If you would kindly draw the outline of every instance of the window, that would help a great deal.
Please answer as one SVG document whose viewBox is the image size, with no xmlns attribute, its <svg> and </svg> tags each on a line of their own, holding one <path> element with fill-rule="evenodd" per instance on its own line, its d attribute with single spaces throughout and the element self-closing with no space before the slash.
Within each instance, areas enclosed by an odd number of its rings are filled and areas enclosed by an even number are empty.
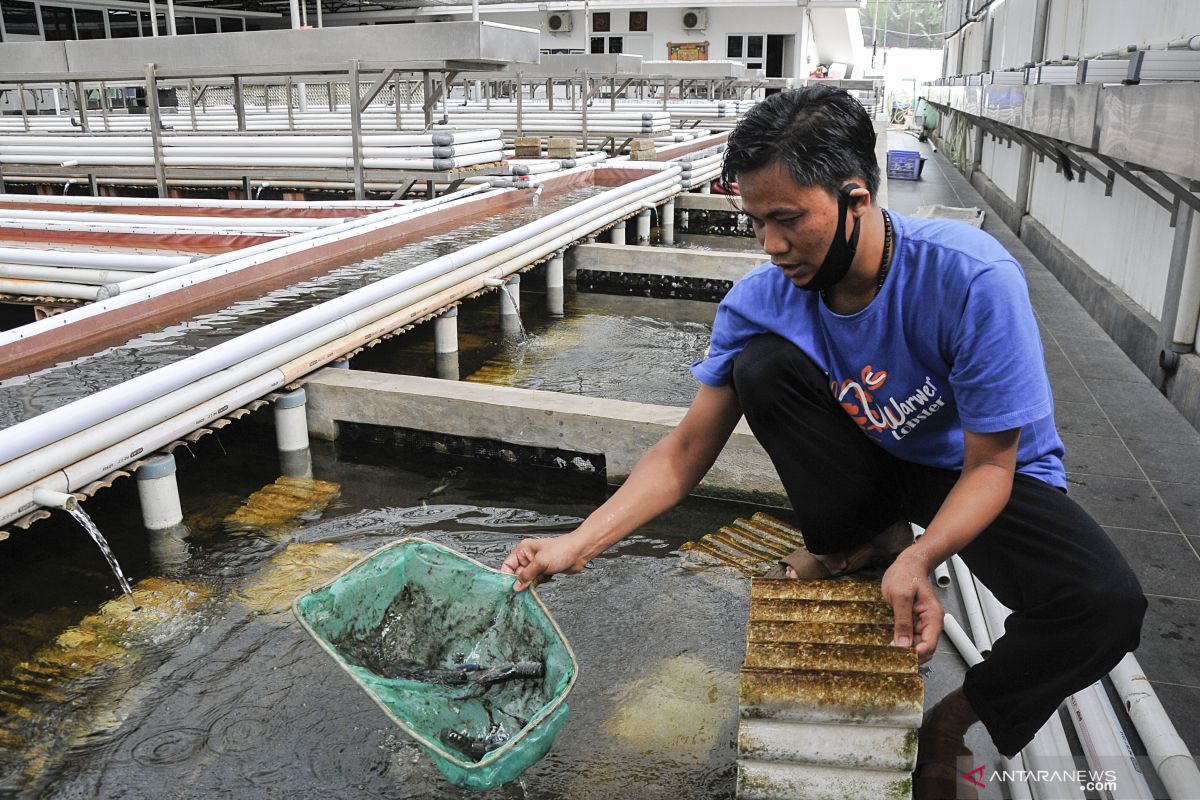
<svg viewBox="0 0 1200 800">
<path fill-rule="evenodd" d="M 36 12 L 33 3 L 20 0 L 5 0 L 2 6 L 4 24 L 10 41 L 13 36 L 24 36 L 41 37 Z"/>
<path fill-rule="evenodd" d="M 146 37 L 153 36 L 153 31 L 150 16 L 148 12 L 139 12 L 140 25 L 141 29 L 141 35 Z"/>
<path fill-rule="evenodd" d="M 177 16 L 175 18 L 175 29 L 177 35 L 190 35 L 196 32 L 193 18 L 189 16 Z"/>
<path fill-rule="evenodd" d="M 594 12 L 592 15 L 592 30 L 596 32 L 609 32 L 611 29 L 610 12 Z"/>
<path fill-rule="evenodd" d="M 139 24 L 137 12 L 115 9 L 108 9 L 108 24 L 111 38 L 135 38 L 139 36 Z"/>
<path fill-rule="evenodd" d="M 593 54 L 619 54 L 623 52 L 623 36 L 593 36 L 590 40 L 590 47 L 589 52 Z"/>
<path fill-rule="evenodd" d="M 762 69 L 764 65 L 764 53 L 767 36 L 762 34 L 754 34 L 742 35 L 727 35 L 727 50 L 726 57 L 744 64 L 748 69 Z"/>
<path fill-rule="evenodd" d="M 46 41 L 52 41 L 75 40 L 76 34 L 72 9 L 54 6 L 41 5 L 42 24 Z"/>
<path fill-rule="evenodd" d="M 645 32 L 648 30 L 647 26 L 648 12 L 644 11 L 631 11 L 629 14 L 629 32 Z"/>
<path fill-rule="evenodd" d="M 91 9 L 75 8 L 75 19 L 78 38 L 82 40 L 97 39 L 106 39 L 106 34 L 104 22 L 104 12 L 99 9 Z"/>
<path fill-rule="evenodd" d="M 220 32 L 243 31 L 244 29 L 243 20 L 239 18 L 222 17 L 220 20 Z"/>
<path fill-rule="evenodd" d="M 201 17 L 194 17 L 195 31 L 198 34 L 217 33 L 217 21 L 215 18 Z"/>
<path fill-rule="evenodd" d="M 245 31 L 257 31 L 262 30 L 262 22 L 258 20 L 245 19 Z"/>
</svg>

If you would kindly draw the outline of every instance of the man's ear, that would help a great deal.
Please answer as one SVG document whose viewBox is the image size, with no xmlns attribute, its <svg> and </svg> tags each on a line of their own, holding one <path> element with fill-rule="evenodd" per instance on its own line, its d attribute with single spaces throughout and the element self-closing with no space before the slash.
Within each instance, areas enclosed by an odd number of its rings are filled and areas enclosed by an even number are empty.
<svg viewBox="0 0 1200 800">
<path fill-rule="evenodd" d="M 869 191 L 857 182 L 852 181 L 843 185 L 838 193 L 846 198 L 848 211 L 855 216 L 861 216 L 869 210 L 872 204 Z"/>
</svg>

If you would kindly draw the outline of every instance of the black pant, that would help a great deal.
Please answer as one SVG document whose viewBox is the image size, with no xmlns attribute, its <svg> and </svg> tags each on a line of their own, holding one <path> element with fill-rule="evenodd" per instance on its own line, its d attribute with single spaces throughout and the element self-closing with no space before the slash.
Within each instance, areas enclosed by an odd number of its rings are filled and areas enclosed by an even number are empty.
<svg viewBox="0 0 1200 800">
<path fill-rule="evenodd" d="M 1137 648 L 1146 602 L 1136 577 L 1101 527 L 1062 491 L 1039 480 L 1017 474 L 1010 500 L 996 520 L 958 554 L 976 575 L 1012 613 L 987 660 L 967 671 L 963 691 L 1001 753 L 1010 756 L 1022 749 L 1066 697 L 1103 677 L 1125 654 Z M 829 378 L 799 349 L 779 336 L 763 335 L 753 338 L 733 364 L 733 385 L 751 429 L 770 456 L 786 490 L 809 549 L 817 555 L 845 551 L 865 542 L 899 519 L 927 527 L 959 477 L 959 472 L 924 466 L 896 458 L 868 439 L 833 398 Z"/>
</svg>

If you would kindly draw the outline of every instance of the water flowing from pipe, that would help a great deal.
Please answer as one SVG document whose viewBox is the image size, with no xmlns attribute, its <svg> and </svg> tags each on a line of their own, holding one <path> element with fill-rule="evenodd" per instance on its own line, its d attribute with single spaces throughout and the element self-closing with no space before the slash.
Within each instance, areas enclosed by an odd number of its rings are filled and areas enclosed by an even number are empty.
<svg viewBox="0 0 1200 800">
<path fill-rule="evenodd" d="M 132 598 L 132 590 L 117 560 L 105 538 L 88 514 L 80 506 L 76 505 L 68 509 L 69 513 L 76 519 L 97 545 L 108 562 L 124 593 Z"/>
</svg>

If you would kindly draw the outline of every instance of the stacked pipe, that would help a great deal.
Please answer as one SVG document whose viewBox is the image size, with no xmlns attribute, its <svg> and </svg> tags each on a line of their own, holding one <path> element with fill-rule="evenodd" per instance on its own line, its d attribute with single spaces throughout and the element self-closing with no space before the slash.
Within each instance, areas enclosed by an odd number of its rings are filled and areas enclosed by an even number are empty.
<svg viewBox="0 0 1200 800">
<path fill-rule="evenodd" d="M 0 194 L 0 209 L 38 207 L 82 207 L 99 211 L 123 208 L 133 208 L 148 214 L 157 214 L 161 210 L 168 210 L 175 214 L 203 216 L 217 215 L 225 217 L 238 215 L 284 217 L 291 219 L 305 217 L 351 217 L 390 208 L 410 202 L 401 200 L 369 201 L 344 200 L 324 201 L 302 201 L 230 200 L 203 198 L 158 198 L 59 196 L 16 194 Z"/>
<path fill-rule="evenodd" d="M 1096 791 L 1107 800 L 1150 800 L 1154 797 L 1143 770 L 1143 764 L 1134 752 L 1101 681 L 1067 698 L 1065 705 L 1088 766 L 1100 787 Z M 1148 758 L 1172 800 L 1200 797 L 1200 770 L 1157 699 L 1132 652 L 1109 675 L 1148 753 Z M 1039 800 L 1084 799 L 1084 793 L 1077 781 L 1070 779 L 1077 769 L 1062 721 L 1056 712 L 1023 751 L 1003 765 L 1008 772 L 1039 771 L 1041 780 L 1030 784 L 1006 781 L 1014 800 L 1035 797 Z M 1010 612 L 973 576 L 957 554 L 950 559 L 972 634 L 968 634 L 951 614 L 945 614 L 945 632 L 970 667 L 982 661 L 992 642 L 1004 634 L 1004 620 Z"/>
<path fill-rule="evenodd" d="M 720 176 L 724 152 L 727 146 L 723 144 L 713 148 L 695 153 L 690 153 L 675 159 L 682 167 L 681 181 L 686 189 L 707 185 L 713 180 Z"/>
<path fill-rule="evenodd" d="M 647 133 L 667 132 L 677 125 L 726 119 L 736 121 L 741 115 L 708 114 L 694 109 L 663 108 L 661 103 L 630 104 L 620 101 L 614 110 L 607 102 L 593 100 L 588 109 L 589 127 L 599 131 Z M 248 107 L 245 111 L 246 127 L 251 130 L 349 130 L 351 126 L 350 110 L 268 111 Z M 489 107 L 483 104 L 455 104 L 436 111 L 437 118 L 447 115 L 449 123 L 457 127 L 505 127 L 509 132 L 516 129 L 517 103 L 510 101 L 494 101 Z M 534 121 L 544 122 L 546 132 L 579 130 L 582 122 L 582 109 L 559 101 L 552 110 L 546 103 L 522 103 L 521 112 L 524 128 L 541 129 Z M 423 130 L 425 126 L 424 112 L 420 105 L 403 107 L 398 118 L 394 107 L 373 105 L 362 112 L 362 129 L 370 130 Z M 78 117 L 70 114 L 29 116 L 24 120 L 18 116 L 0 116 L 0 133 L 23 133 L 27 121 L 30 132 L 79 132 Z M 120 132 L 149 130 L 149 119 L 143 115 L 108 114 L 102 117 L 93 111 L 88 118 L 93 131 Z M 196 110 L 194 131 L 238 130 L 238 118 L 232 106 Z M 162 113 L 163 126 L 173 130 L 193 130 L 192 115 L 182 108 L 174 113 Z"/>
<path fill-rule="evenodd" d="M 0 522 L 8 522 L 37 507 L 32 493 L 38 487 L 71 492 L 229 412 L 307 374 L 315 368 L 404 325 L 430 317 L 457 300 L 486 289 L 489 283 L 520 271 L 647 205 L 660 202 L 680 192 L 679 167 L 656 165 L 646 176 L 549 214 L 533 222 L 348 293 L 174 363 L 0 431 Z"/>
<path fill-rule="evenodd" d="M 190 237 L 203 237 L 207 249 L 237 250 L 241 245 L 238 237 L 252 237 L 253 242 L 282 240 L 296 233 L 332 226 L 344 220 L 332 217 L 209 217 L 32 210 L 0 208 L 0 244 L 7 238 L 24 238 L 20 246 L 0 247 L 0 294 L 29 298 L 48 298 L 92 301 L 101 296 L 103 286 L 140 277 L 143 273 L 169 269 L 192 261 L 197 255 L 146 255 L 137 253 L 78 251 L 50 244 L 82 239 L 97 244 L 113 241 L 137 244 L 140 237 L 146 247 L 186 247 Z"/>
<path fill-rule="evenodd" d="M 247 167 L 354 168 L 353 145 L 351 135 L 298 135 L 277 133 L 271 134 L 209 136 L 168 134 L 162 137 L 163 165 L 170 167 Z M 475 130 L 443 130 L 430 133 L 362 135 L 362 165 L 367 169 L 446 170 L 502 161 L 503 143 L 498 128 Z M 84 166 L 154 166 L 153 139 L 148 135 L 18 135 L 4 137 L 0 151 L 0 164 Z"/>
</svg>

